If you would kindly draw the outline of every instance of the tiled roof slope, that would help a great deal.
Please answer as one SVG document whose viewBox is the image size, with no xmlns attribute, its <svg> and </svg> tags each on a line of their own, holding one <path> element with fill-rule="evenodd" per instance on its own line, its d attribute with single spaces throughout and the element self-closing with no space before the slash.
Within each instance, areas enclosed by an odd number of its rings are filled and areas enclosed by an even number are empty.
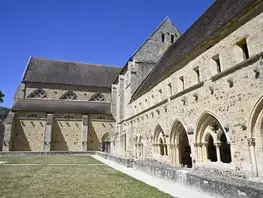
<svg viewBox="0 0 263 198">
<path fill-rule="evenodd" d="M 200 47 L 201 45 L 211 37 L 218 31 L 225 26 L 230 22 L 237 17 L 245 10 L 258 0 L 216 0 L 197 20 L 167 51 L 157 64 L 150 74 L 149 74 L 140 86 L 136 91 L 132 97 L 132 101 L 136 99 L 148 91 L 154 86 L 161 82 L 166 76 L 163 74 L 171 74 L 170 71 L 176 67 L 177 67 L 180 62 L 190 54 Z"/>
<path fill-rule="evenodd" d="M 40 58 L 35 58 L 31 57 L 25 72 L 23 79 L 24 82 L 34 82 L 49 83 L 62 84 L 79 85 L 99 87 L 111 87 L 111 85 L 114 81 L 118 75 L 122 68 L 122 67 L 91 64 L 72 62 L 53 60 L 44 59 Z"/>
</svg>

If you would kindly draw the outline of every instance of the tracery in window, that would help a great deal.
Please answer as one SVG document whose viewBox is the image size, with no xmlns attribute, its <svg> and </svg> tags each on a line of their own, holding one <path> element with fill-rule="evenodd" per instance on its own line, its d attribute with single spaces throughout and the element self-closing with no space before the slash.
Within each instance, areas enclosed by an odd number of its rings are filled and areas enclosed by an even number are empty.
<svg viewBox="0 0 263 198">
<path fill-rule="evenodd" d="M 104 119 L 105 121 L 106 117 L 104 116 L 97 116 L 97 119 Z"/>
<path fill-rule="evenodd" d="M 93 95 L 91 99 L 90 100 L 90 101 L 97 102 L 106 102 L 106 100 L 104 96 L 102 94 L 98 93 L 94 95 Z"/>
<path fill-rule="evenodd" d="M 78 100 L 78 98 L 76 94 L 72 91 L 69 91 L 65 93 L 60 99 L 67 100 Z"/>
<path fill-rule="evenodd" d="M 26 98 L 39 99 L 46 99 L 47 97 L 46 92 L 41 89 L 38 89 L 34 91 Z"/>
<path fill-rule="evenodd" d="M 68 119 L 74 119 L 74 116 L 72 115 L 64 115 L 63 118 Z"/>
<path fill-rule="evenodd" d="M 38 115 L 36 114 L 29 113 L 31 114 L 27 114 L 26 117 L 30 118 L 34 118 L 38 117 Z"/>
</svg>

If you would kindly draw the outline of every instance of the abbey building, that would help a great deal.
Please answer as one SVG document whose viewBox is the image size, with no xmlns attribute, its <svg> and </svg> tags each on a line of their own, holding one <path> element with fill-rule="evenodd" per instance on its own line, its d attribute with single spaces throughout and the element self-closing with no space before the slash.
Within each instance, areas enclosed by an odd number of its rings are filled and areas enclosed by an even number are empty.
<svg viewBox="0 0 263 198">
<path fill-rule="evenodd" d="M 214 169 L 231 172 L 235 174 L 259 177 L 263 177 L 263 30 L 263 2 L 259 0 L 216 0 L 196 21 L 182 36 L 169 18 L 165 19 L 127 61 L 123 67 L 90 64 L 51 60 L 31 57 L 28 62 L 21 82 L 15 94 L 12 110 L 6 121 L 3 145 L 3 151 L 79 151 L 102 150 L 116 156 L 138 159 L 152 159 L 178 167 Z"/>
</svg>

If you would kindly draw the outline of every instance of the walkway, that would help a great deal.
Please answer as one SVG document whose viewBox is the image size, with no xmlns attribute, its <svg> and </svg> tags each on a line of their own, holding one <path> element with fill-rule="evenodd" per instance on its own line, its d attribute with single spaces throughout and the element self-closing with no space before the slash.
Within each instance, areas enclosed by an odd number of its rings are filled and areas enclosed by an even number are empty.
<svg viewBox="0 0 263 198">
<path fill-rule="evenodd" d="M 96 155 L 92 156 L 98 160 L 113 168 L 130 176 L 158 189 L 175 197 L 182 198 L 214 198 L 214 197 L 203 193 L 194 189 L 189 188 L 168 180 L 155 177 L 147 174 L 141 171 L 133 169 L 134 168 L 127 168 L 124 166 L 112 161 L 103 158 Z"/>
</svg>

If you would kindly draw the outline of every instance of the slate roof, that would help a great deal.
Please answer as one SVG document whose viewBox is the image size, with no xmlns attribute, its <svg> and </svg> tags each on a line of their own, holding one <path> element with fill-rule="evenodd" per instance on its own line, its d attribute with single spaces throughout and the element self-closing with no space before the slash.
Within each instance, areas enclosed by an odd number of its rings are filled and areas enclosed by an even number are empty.
<svg viewBox="0 0 263 198">
<path fill-rule="evenodd" d="M 51 100 L 29 99 L 22 99 L 24 100 L 19 100 L 13 105 L 12 110 L 13 111 L 29 111 L 44 112 L 48 112 L 69 113 L 80 113 L 99 114 L 111 114 L 111 104 L 109 103 L 81 101 L 77 101 L 55 100 Z"/>
<path fill-rule="evenodd" d="M 120 72 L 122 68 L 117 66 L 112 66 L 92 64 L 73 62 L 55 60 L 51 60 L 31 57 L 28 63 L 23 79 L 24 82 L 32 82 L 51 83 L 62 84 L 79 85 L 101 87 L 111 87 L 111 85 L 114 81 Z"/>
<path fill-rule="evenodd" d="M 171 70 L 179 66 L 180 62 L 200 47 L 204 43 L 221 29 L 231 22 L 231 21 L 240 16 L 242 12 L 250 7 L 253 3 L 262 1 L 260 0 L 216 0 L 197 20 L 184 34 L 180 36 L 177 40 L 166 52 L 150 73 L 138 88 L 132 97 L 132 101 L 136 99 L 148 91 L 168 76 L 171 75 Z"/>
</svg>

